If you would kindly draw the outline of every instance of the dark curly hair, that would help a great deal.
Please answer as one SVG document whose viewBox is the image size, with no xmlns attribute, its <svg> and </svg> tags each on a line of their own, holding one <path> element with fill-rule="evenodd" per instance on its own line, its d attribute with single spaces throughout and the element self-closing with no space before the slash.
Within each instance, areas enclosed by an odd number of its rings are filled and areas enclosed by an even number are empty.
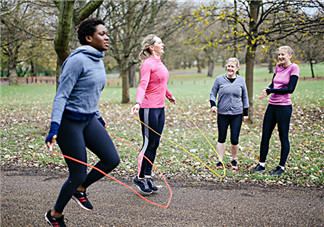
<svg viewBox="0 0 324 227">
<path fill-rule="evenodd" d="M 83 45 L 87 45 L 88 43 L 86 40 L 86 36 L 93 36 L 96 30 L 96 26 L 101 24 L 104 25 L 105 25 L 103 21 L 101 19 L 95 18 L 89 18 L 84 20 L 79 24 L 78 29 L 78 36 L 79 42 Z"/>
</svg>

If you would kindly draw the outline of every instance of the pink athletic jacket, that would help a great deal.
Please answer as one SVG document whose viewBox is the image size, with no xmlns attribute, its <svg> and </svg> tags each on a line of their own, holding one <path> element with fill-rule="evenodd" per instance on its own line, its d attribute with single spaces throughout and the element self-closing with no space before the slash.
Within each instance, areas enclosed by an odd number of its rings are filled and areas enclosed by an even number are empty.
<svg viewBox="0 0 324 227">
<path fill-rule="evenodd" d="M 170 98 L 172 97 L 172 95 L 167 88 L 167 84 L 169 76 L 168 70 L 167 69 L 160 59 L 157 59 L 152 56 L 146 59 L 145 59 L 141 67 L 141 77 L 136 96 L 136 102 L 140 104 L 142 108 L 161 108 L 165 106 L 165 97 Z"/>
</svg>

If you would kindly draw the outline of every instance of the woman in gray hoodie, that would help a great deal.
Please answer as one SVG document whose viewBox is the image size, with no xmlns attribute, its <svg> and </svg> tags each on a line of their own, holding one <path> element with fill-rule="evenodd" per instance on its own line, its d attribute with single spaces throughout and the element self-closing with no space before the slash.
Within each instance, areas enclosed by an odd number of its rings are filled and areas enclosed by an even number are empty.
<svg viewBox="0 0 324 227">
<path fill-rule="evenodd" d="M 53 102 L 50 131 L 45 141 L 48 148 L 52 147 L 56 140 L 63 154 L 83 162 L 87 162 L 87 155 L 86 148 L 96 154 L 100 160 L 95 166 L 104 172 L 109 173 L 119 164 L 120 160 L 113 143 L 106 130 L 106 124 L 102 118 L 98 108 L 99 99 L 106 82 L 106 74 L 103 62 L 104 51 L 108 49 L 109 38 L 103 21 L 98 19 L 88 19 L 79 24 L 78 34 L 78 38 L 82 46 L 78 48 L 70 54 L 63 64 L 56 94 Z M 87 175 L 87 166 L 68 159 L 65 159 L 69 169 L 69 177 L 63 185 L 54 207 L 45 214 L 46 221 L 52 226 L 65 226 L 64 219 L 62 214 L 64 207 L 72 197 L 83 209 L 92 210 L 93 206 L 88 199 L 86 193 L 86 189 L 105 175 L 93 169 Z"/>
<path fill-rule="evenodd" d="M 216 169 L 223 169 L 222 161 L 225 150 L 225 143 L 228 126 L 230 126 L 231 132 L 231 150 L 232 154 L 231 169 L 236 170 L 238 169 L 237 160 L 237 155 L 239 147 L 238 145 L 239 141 L 239 135 L 242 123 L 242 120 L 247 120 L 249 103 L 248 99 L 246 86 L 244 78 L 236 74 L 239 69 L 239 60 L 236 58 L 229 58 L 226 65 L 227 73 L 216 77 L 215 81 L 210 94 L 210 99 L 211 109 L 213 113 L 217 113 L 218 136 L 217 151 L 219 155 L 219 161 L 217 164 Z M 216 105 L 216 99 L 218 93 L 218 97 L 217 108 Z"/>
</svg>

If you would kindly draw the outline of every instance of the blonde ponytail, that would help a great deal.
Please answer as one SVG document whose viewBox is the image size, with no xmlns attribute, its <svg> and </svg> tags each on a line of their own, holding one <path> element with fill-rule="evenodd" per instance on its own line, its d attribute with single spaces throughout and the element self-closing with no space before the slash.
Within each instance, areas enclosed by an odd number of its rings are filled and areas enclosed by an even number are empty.
<svg viewBox="0 0 324 227">
<path fill-rule="evenodd" d="M 157 36 L 153 34 L 148 34 L 143 40 L 141 44 L 142 45 L 141 50 L 139 54 L 139 58 L 142 62 L 143 61 L 151 56 L 152 53 L 151 52 L 149 48 L 154 44 L 156 40 L 153 38 L 157 37 Z"/>
</svg>

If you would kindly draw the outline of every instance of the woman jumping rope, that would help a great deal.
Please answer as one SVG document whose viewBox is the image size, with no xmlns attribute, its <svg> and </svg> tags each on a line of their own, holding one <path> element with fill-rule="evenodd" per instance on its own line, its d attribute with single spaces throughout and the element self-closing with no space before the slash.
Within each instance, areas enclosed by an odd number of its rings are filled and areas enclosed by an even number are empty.
<svg viewBox="0 0 324 227">
<path fill-rule="evenodd" d="M 87 162 L 87 156 L 86 147 L 100 158 L 100 161 L 94 166 L 106 173 L 112 171 L 119 164 L 120 160 L 114 145 L 105 128 L 106 124 L 99 113 L 98 106 L 99 99 L 106 82 L 106 77 L 105 68 L 102 60 L 104 56 L 104 51 L 108 49 L 109 38 L 103 21 L 98 19 L 87 19 L 80 24 L 78 30 L 78 38 L 82 46 L 72 52 L 63 64 L 56 94 L 53 103 L 50 131 L 46 139 L 46 144 L 48 148 L 52 147 L 56 140 L 63 154 L 83 162 Z M 66 158 L 65 160 L 68 166 L 69 172 L 69 177 L 62 187 L 54 207 L 45 214 L 46 221 L 52 226 L 65 226 L 63 214 L 62 213 L 67 203 L 72 197 L 84 210 L 92 210 L 93 206 L 88 199 L 86 194 L 86 190 L 89 186 L 103 177 L 103 174 L 93 169 L 87 174 L 87 166 Z"/>
<path fill-rule="evenodd" d="M 136 104 L 132 107 L 131 112 L 133 115 L 139 112 L 140 120 L 150 127 L 155 131 L 161 135 L 163 130 L 165 119 L 165 112 L 164 108 L 165 104 L 165 97 L 168 98 L 171 103 L 175 103 L 175 98 L 169 91 L 167 88 L 167 84 L 169 76 L 168 70 L 160 59 L 164 52 L 164 45 L 158 36 L 151 34 L 142 40 L 142 49 L 138 57 L 143 61 L 141 68 L 141 77 L 136 96 Z M 139 189 L 142 194 L 147 195 L 159 190 L 154 184 L 152 177 L 152 165 L 143 157 L 145 156 L 153 163 L 155 159 L 156 153 L 160 140 L 160 136 L 142 124 L 143 145 L 138 157 L 138 174 L 133 180 L 134 183 Z"/>
</svg>

